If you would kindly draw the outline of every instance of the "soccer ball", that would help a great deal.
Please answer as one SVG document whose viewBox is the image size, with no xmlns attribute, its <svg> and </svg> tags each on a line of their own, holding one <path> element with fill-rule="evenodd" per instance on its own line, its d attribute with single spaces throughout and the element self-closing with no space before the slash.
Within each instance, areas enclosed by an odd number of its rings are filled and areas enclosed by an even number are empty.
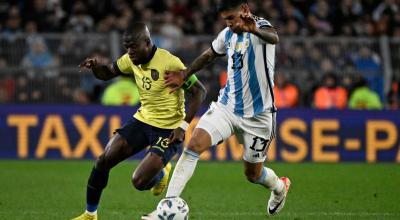
<svg viewBox="0 0 400 220">
<path fill-rule="evenodd" d="M 189 208 L 186 202 L 181 198 L 177 197 L 172 197 L 174 198 L 166 198 L 160 201 L 157 207 L 157 211 L 156 212 L 159 220 L 188 220 L 189 218 Z"/>
</svg>

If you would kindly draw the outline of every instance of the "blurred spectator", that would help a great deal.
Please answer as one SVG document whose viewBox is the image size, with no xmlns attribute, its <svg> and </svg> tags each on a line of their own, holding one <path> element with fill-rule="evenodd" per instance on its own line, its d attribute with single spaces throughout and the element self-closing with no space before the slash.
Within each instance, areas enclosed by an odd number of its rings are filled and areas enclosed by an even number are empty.
<svg viewBox="0 0 400 220">
<path fill-rule="evenodd" d="M 90 99 L 88 95 L 84 90 L 78 88 L 74 90 L 72 96 L 73 94 L 73 101 L 75 104 L 84 105 L 90 104 Z"/>
<path fill-rule="evenodd" d="M 96 28 L 96 31 L 100 33 L 107 33 L 113 30 L 114 30 L 116 21 L 117 18 L 113 15 L 107 15 L 105 18 L 100 21 L 99 22 Z"/>
<path fill-rule="evenodd" d="M 374 53 L 371 52 L 370 48 L 369 48 L 365 46 L 361 46 L 357 54 L 354 61 L 355 65 L 358 70 L 367 74 L 372 74 L 380 72 L 381 70 L 380 60 L 378 55 Z"/>
<path fill-rule="evenodd" d="M 8 103 L 9 100 L 7 91 L 4 87 L 0 87 L 0 104 L 4 104 Z"/>
<path fill-rule="evenodd" d="M 373 12 L 373 20 L 377 23 L 378 31 L 380 34 L 391 33 L 393 32 L 392 28 L 394 23 L 395 16 L 399 13 L 400 13 L 399 8 L 399 2 L 396 0 L 384 0 L 377 6 Z"/>
<path fill-rule="evenodd" d="M 6 17 L 5 21 L 4 26 L 1 31 L 0 46 L 1 44 L 0 51 L 1 54 L 2 50 L 8 54 L 4 54 L 8 64 L 15 65 L 19 65 L 21 58 L 25 52 L 24 47 L 25 49 L 24 40 L 17 36 L 22 32 L 22 21 L 18 7 L 14 6 L 10 7 L 8 13 L 4 16 Z"/>
<path fill-rule="evenodd" d="M 277 108 L 293 108 L 297 106 L 298 105 L 299 97 L 299 93 L 298 89 L 295 85 L 288 82 L 285 74 L 279 72 L 275 74 L 275 81 L 274 79 L 275 84 L 274 88 L 275 102 Z"/>
<path fill-rule="evenodd" d="M 318 69 L 319 69 L 322 58 L 322 56 L 321 51 L 314 46 L 313 45 L 311 46 L 306 45 L 306 49 L 307 51 L 306 55 L 307 59 L 307 63 L 306 65 L 310 71 L 314 71 Z M 288 53 L 290 53 L 289 51 Z"/>
<path fill-rule="evenodd" d="M 69 20 L 68 25 L 68 29 L 73 31 L 75 32 L 82 33 L 91 31 L 93 29 L 94 23 L 93 19 L 87 12 L 86 6 L 81 1 L 77 1 L 73 7 L 73 13 Z"/>
<path fill-rule="evenodd" d="M 119 8 L 119 16 L 116 17 L 115 23 L 115 27 L 116 27 L 118 31 L 122 32 L 126 30 L 128 27 L 130 22 L 133 18 L 133 13 L 131 9 L 129 8 L 128 4 L 120 4 L 121 8 Z"/>
<path fill-rule="evenodd" d="M 48 49 L 43 39 L 39 37 L 40 38 L 35 38 L 31 43 L 28 54 L 26 54 L 22 61 L 22 66 L 26 68 L 27 68 L 28 73 L 32 78 L 36 73 L 35 69 L 40 69 L 40 71 L 44 71 L 44 75 L 49 76 L 54 76 L 58 73 L 54 70 L 50 69 L 45 69 L 48 68 L 57 66 L 57 62 L 56 60 L 48 50 Z"/>
<path fill-rule="evenodd" d="M 342 109 L 346 108 L 347 104 L 347 94 L 346 90 L 338 85 L 338 81 L 337 76 L 333 73 L 329 73 L 324 76 L 322 84 L 316 91 L 314 95 L 314 102 L 315 108 L 320 109 Z"/>
<path fill-rule="evenodd" d="M 311 36 L 312 35 L 321 36 L 325 36 L 329 35 L 333 33 L 333 28 L 331 23 L 330 22 L 330 9 L 331 11 L 330 6 L 326 0 L 317 0 L 316 3 L 311 6 L 310 12 L 311 12 L 308 17 L 309 28 Z"/>
<path fill-rule="evenodd" d="M 32 21 L 36 23 L 39 31 L 44 32 L 55 31 L 59 30 L 59 22 L 65 15 L 62 10 L 59 3 L 54 2 L 50 5 L 50 1 L 44 0 L 34 0 L 32 1 L 26 1 L 24 5 L 24 16 L 26 21 Z"/>
<path fill-rule="evenodd" d="M 353 27 L 351 23 L 361 17 L 363 12 L 363 6 L 360 1 L 361 0 L 342 0 L 339 6 L 336 10 L 335 22 L 333 22 L 334 28 L 334 33 L 337 35 L 345 31 L 353 32 Z M 343 28 L 345 25 L 345 29 L 349 27 L 349 30 L 344 30 Z"/>
<path fill-rule="evenodd" d="M 329 44 L 327 50 L 327 55 L 328 55 L 330 60 L 333 62 L 333 66 L 335 66 L 335 69 L 340 70 L 348 63 L 350 62 L 350 61 L 347 56 L 348 56 L 347 54 L 343 52 L 343 49 L 339 43 L 331 43 L 333 44 Z"/>
<path fill-rule="evenodd" d="M 0 103 L 6 103 L 11 102 L 15 91 L 15 81 L 14 76 L 11 76 L 9 75 L 4 71 L 7 64 L 6 60 L 2 57 L 0 55 Z"/>
<path fill-rule="evenodd" d="M 101 102 L 104 105 L 128 105 L 133 106 L 138 104 L 139 102 L 139 92 L 137 87 L 130 77 L 120 77 L 115 82 L 111 84 L 105 89 Z"/>
<path fill-rule="evenodd" d="M 13 36 L 14 34 L 22 32 L 21 25 L 22 25 L 22 21 L 19 9 L 15 6 L 14 6 L 10 8 L 10 9 L 7 16 L 5 26 L 3 29 L 2 33 L 8 38 L 14 37 Z"/>
<path fill-rule="evenodd" d="M 335 70 L 335 67 L 331 59 L 327 58 L 323 58 L 321 61 L 319 69 L 320 70 L 322 74 L 320 75 L 324 75 L 331 72 Z"/>
<path fill-rule="evenodd" d="M 354 89 L 354 79 L 353 75 L 350 75 L 350 74 L 346 72 L 346 73 L 341 79 L 341 83 L 342 87 L 346 90 L 348 95 L 350 95 Z"/>
<path fill-rule="evenodd" d="M 391 85 L 391 88 L 388 94 L 388 98 L 387 96 L 389 107 L 391 109 L 399 109 L 400 107 L 400 91 L 399 86 L 400 88 L 400 82 L 396 80 L 394 80 Z"/>
<path fill-rule="evenodd" d="M 75 34 L 71 33 L 65 33 L 62 38 L 59 46 L 57 50 L 58 53 L 60 57 L 62 63 L 61 64 L 65 66 L 66 66 L 70 65 L 75 66 L 80 62 L 79 58 L 84 56 L 85 55 L 85 51 L 86 47 L 80 46 L 79 47 L 80 43 L 84 44 L 83 42 L 79 42 L 78 39 Z"/>
<path fill-rule="evenodd" d="M 7 62 L 5 58 L 1 56 L 0 57 L 0 71 L 4 69 L 5 67 L 6 69 L 7 63 Z"/>
<path fill-rule="evenodd" d="M 367 79 L 371 87 L 371 89 L 377 92 L 382 99 L 383 97 L 384 90 L 383 87 L 383 78 L 382 67 L 380 63 L 380 59 L 378 55 L 374 53 L 371 52 L 370 48 L 366 47 L 367 46 L 364 46 L 360 47 L 359 52 L 356 56 L 354 63 L 357 71 L 361 72 L 363 76 L 363 77 Z"/>
<path fill-rule="evenodd" d="M 28 81 L 27 77 L 21 75 L 17 77 L 16 84 L 16 91 L 19 91 L 15 93 L 16 97 L 15 98 L 16 103 L 22 104 L 25 103 L 25 104 L 28 103 L 29 99 L 29 93 L 30 87 L 29 89 Z"/>
<path fill-rule="evenodd" d="M 178 17 L 180 16 L 184 18 L 184 20 L 189 21 L 191 21 L 192 17 L 192 11 L 188 3 L 188 0 L 176 0 L 172 5 L 170 8 L 170 10 L 174 15 Z"/>
<path fill-rule="evenodd" d="M 71 78 L 66 76 L 60 76 L 56 78 L 45 79 L 47 80 L 45 81 L 50 81 L 49 85 L 47 85 L 49 91 L 52 91 L 49 97 L 45 97 L 49 100 L 52 100 L 52 102 L 57 103 L 69 103 L 73 101 L 74 97 L 73 91 L 75 88 L 73 87 L 79 85 L 78 81 L 73 79 L 76 77 Z M 44 94 L 47 95 L 49 94 Z"/>
<path fill-rule="evenodd" d="M 173 14 L 169 12 L 166 12 L 163 21 L 164 21 L 160 28 L 160 32 L 159 33 L 163 36 L 164 40 L 163 45 L 160 46 L 170 51 L 175 51 L 177 46 L 174 42 L 179 42 L 183 35 L 182 29 L 178 27 L 175 23 Z"/>
<path fill-rule="evenodd" d="M 354 109 L 377 109 L 375 110 L 382 109 L 383 106 L 377 93 L 373 91 L 369 88 L 367 80 L 366 80 L 362 78 L 359 81 L 355 87 L 355 88 L 353 92 L 350 96 L 349 104 L 349 108 Z"/>
</svg>

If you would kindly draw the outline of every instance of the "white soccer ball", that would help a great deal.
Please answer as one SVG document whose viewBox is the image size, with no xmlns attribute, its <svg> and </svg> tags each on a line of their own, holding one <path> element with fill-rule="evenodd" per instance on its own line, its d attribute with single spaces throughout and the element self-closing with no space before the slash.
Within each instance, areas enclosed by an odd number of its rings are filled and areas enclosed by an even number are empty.
<svg viewBox="0 0 400 220">
<path fill-rule="evenodd" d="M 189 218 L 189 208 L 186 202 L 181 198 L 177 197 L 172 197 L 174 198 L 166 198 L 160 201 L 157 207 L 157 215 L 159 220 L 188 220 Z"/>
</svg>

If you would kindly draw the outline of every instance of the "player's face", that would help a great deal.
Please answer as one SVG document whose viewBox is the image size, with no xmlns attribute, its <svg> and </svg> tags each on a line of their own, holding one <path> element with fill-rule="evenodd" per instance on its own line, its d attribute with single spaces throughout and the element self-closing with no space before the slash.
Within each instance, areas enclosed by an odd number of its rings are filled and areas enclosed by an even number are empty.
<svg viewBox="0 0 400 220">
<path fill-rule="evenodd" d="M 220 13 L 225 22 L 227 27 L 229 27 L 232 31 L 236 33 L 240 33 L 241 31 L 238 27 L 238 26 L 241 22 L 241 18 L 240 16 L 242 13 L 242 7 L 238 7 L 238 8 L 225 11 L 223 11 Z"/>
<path fill-rule="evenodd" d="M 145 41 L 147 40 L 135 39 L 129 35 L 124 35 L 123 38 L 123 45 L 127 52 L 132 62 L 136 65 L 145 63 L 149 55 L 149 46 L 148 42 Z"/>
</svg>

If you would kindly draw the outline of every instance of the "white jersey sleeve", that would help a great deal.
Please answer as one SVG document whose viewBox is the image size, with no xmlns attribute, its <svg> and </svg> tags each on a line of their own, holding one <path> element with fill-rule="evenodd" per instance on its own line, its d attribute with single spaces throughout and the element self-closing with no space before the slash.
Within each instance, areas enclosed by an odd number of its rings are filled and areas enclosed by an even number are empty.
<svg viewBox="0 0 400 220">
<path fill-rule="evenodd" d="M 226 28 L 220 32 L 217 37 L 212 43 L 211 47 L 213 51 L 217 54 L 222 56 L 226 55 L 226 36 L 228 32 L 229 28 Z"/>
</svg>

